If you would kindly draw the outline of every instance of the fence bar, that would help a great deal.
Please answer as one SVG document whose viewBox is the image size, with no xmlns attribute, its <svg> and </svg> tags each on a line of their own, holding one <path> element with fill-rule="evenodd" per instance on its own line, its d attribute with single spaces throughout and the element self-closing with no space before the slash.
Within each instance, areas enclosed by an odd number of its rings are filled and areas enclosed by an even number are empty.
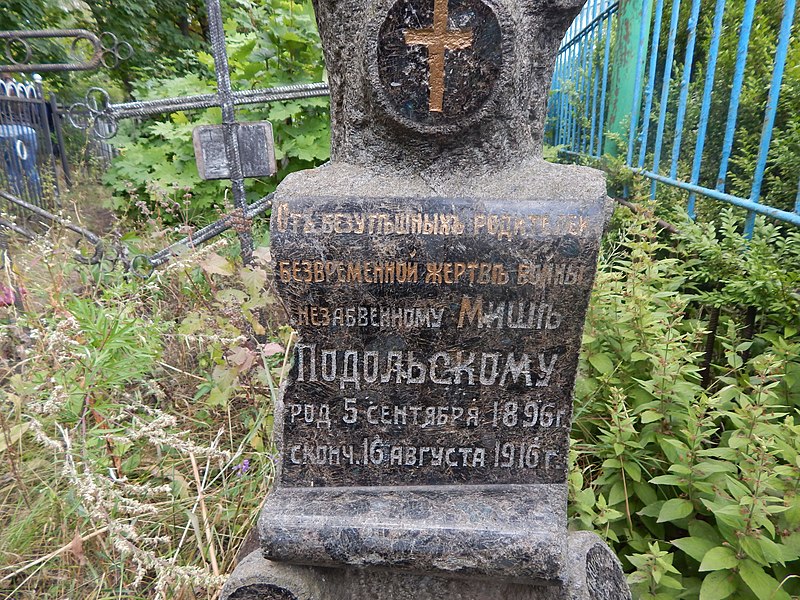
<svg viewBox="0 0 800 600">
<path fill-rule="evenodd" d="M 753 20 L 756 0 L 746 0 L 743 18 L 739 33 L 735 66 L 729 106 L 716 189 L 720 192 L 724 191 L 729 161 L 735 132 L 739 103 L 743 82 L 747 53 Z"/>
<path fill-rule="evenodd" d="M 60 191 L 57 174 L 55 166 L 55 160 L 47 114 L 47 104 L 42 84 L 42 77 L 34 73 L 33 77 L 36 94 L 40 101 L 39 106 L 39 118 L 41 122 L 41 126 L 39 130 L 42 134 L 44 148 L 47 158 L 47 165 L 50 169 L 52 180 L 50 183 L 51 192 L 56 200 L 56 206 L 61 203 L 58 200 Z"/>
<path fill-rule="evenodd" d="M 554 121 L 553 122 L 552 135 L 553 145 L 558 146 L 560 142 L 560 129 L 561 125 L 560 114 L 560 104 L 562 96 L 561 83 L 561 74 L 563 67 L 563 55 L 559 54 L 557 58 L 554 74 L 554 81 L 552 89 L 555 93 L 551 96 L 549 110 L 552 111 Z"/>
<path fill-rule="evenodd" d="M 785 211 L 715 190 L 710 189 L 680 181 L 671 179 L 665 176 L 641 169 L 636 168 L 632 171 L 655 181 L 673 186 L 687 191 L 706 196 L 710 198 L 731 204 L 764 215 L 791 223 L 796 226 L 800 226 L 800 214 Z"/>
<path fill-rule="evenodd" d="M 586 31 L 584 43 L 582 44 L 584 51 L 581 74 L 581 92 L 579 108 L 582 103 L 583 107 L 582 116 L 580 123 L 581 132 L 580 139 L 580 150 L 583 154 L 585 150 L 587 132 L 586 127 L 588 117 L 590 82 L 591 65 L 593 52 L 593 26 L 589 24 L 589 28 Z M 596 4 L 596 0 L 589 0 L 587 7 L 590 9 L 586 16 L 590 23 L 593 21 L 593 15 Z"/>
<path fill-rule="evenodd" d="M 800 214 L 800 179 L 798 179 L 798 192 L 796 198 L 794 213 Z"/>
<path fill-rule="evenodd" d="M 51 114 L 56 135 L 56 139 L 58 146 L 61 165 L 65 181 L 68 187 L 72 187 L 73 184 L 67 155 L 65 142 L 62 125 L 62 117 L 58 109 L 57 98 L 52 92 L 49 96 L 49 100 L 51 108 Z"/>
<path fill-rule="evenodd" d="M 778 42 L 775 53 L 775 61 L 773 69 L 773 75 L 769 91 L 766 111 L 764 119 L 757 163 L 750 195 L 750 201 L 758 204 L 772 136 L 788 50 L 796 0 L 785 0 L 783 17 Z M 744 233 L 747 238 L 752 238 L 755 221 L 755 215 L 752 211 L 748 216 L 745 225 Z"/>
<path fill-rule="evenodd" d="M 580 15 L 569 28 L 559 49 L 559 53 L 563 53 L 568 48 L 579 43 L 585 36 L 583 30 L 579 29 L 575 33 L 575 26 L 579 23 Z M 619 2 L 613 0 L 613 3 L 604 8 L 601 13 L 592 19 L 586 27 L 586 29 L 595 26 L 599 24 L 612 14 L 618 11 L 619 7 Z"/>
<path fill-rule="evenodd" d="M 564 94 L 563 102 L 564 122 L 564 126 L 562 143 L 565 145 L 569 145 L 571 127 L 570 114 L 570 105 L 571 83 Z M 566 56 L 566 68 L 569 72 L 573 70 L 573 56 L 574 48 L 568 48 Z"/>
<path fill-rule="evenodd" d="M 592 26 L 589 65 L 589 70 L 587 80 L 587 93 L 584 119 L 584 123 L 591 123 L 590 131 L 588 137 L 588 145 L 589 155 L 591 153 L 594 142 L 595 129 L 598 79 L 598 70 L 595 66 L 595 48 L 597 44 L 599 27 L 602 23 L 594 18 L 602 0 L 593 0 L 592 15 Z M 590 103 L 592 117 L 590 121 Z M 585 153 L 586 145 L 581 149 Z M 591 103 L 589 98 L 591 92 Z"/>
<path fill-rule="evenodd" d="M 568 89 L 564 90 L 564 83 L 563 79 L 560 91 L 560 104 L 559 108 L 560 112 L 560 121 L 559 144 L 564 146 L 567 142 L 568 110 Z M 571 51 L 569 50 L 563 54 L 562 74 L 567 72 L 571 69 L 570 57 Z"/>
<path fill-rule="evenodd" d="M 553 124 L 553 145 L 557 146 L 561 144 L 561 133 L 563 125 L 563 121 L 561 117 L 561 105 L 563 98 L 562 79 L 562 75 L 564 60 L 564 56 L 559 54 L 557 61 L 556 71 L 559 75 L 554 86 L 555 95 L 551 101 L 553 105 L 553 111 L 555 116 L 555 120 Z"/>
<path fill-rule="evenodd" d="M 603 81 L 601 94 L 599 124 L 598 139 L 596 152 L 596 156 L 600 156 L 603 146 L 603 142 L 605 123 L 606 97 L 608 80 L 609 61 L 612 26 L 611 12 L 609 14 L 606 23 L 606 31 L 603 68 Z"/>
<path fill-rule="evenodd" d="M 591 84 L 593 72 L 595 37 L 595 15 L 597 8 L 598 0 L 589 0 L 589 12 L 587 15 L 590 24 L 586 34 L 585 55 L 583 64 L 584 68 L 582 75 L 582 90 L 583 88 L 582 101 L 584 104 L 583 119 L 581 123 L 582 133 L 580 141 L 580 152 L 585 153 L 587 142 L 587 136 L 586 125 L 589 120 L 589 110 L 591 102 L 589 96 L 592 87 Z"/>
<path fill-rule="evenodd" d="M 647 79 L 647 87 L 645 93 L 645 106 L 642 121 L 642 130 L 639 137 L 640 141 L 640 147 L 638 163 L 638 168 L 643 168 L 646 156 L 647 145 L 656 77 L 656 72 L 658 53 L 658 48 L 660 44 L 661 34 L 661 27 L 663 15 L 663 6 L 664 0 L 657 0 L 653 29 L 653 35 Z M 628 166 L 632 166 L 630 162 Z"/>
<path fill-rule="evenodd" d="M 583 118 L 581 118 L 579 125 L 581 133 L 579 139 L 579 146 L 581 153 L 585 151 L 587 133 L 586 126 L 588 119 L 588 115 L 590 84 L 590 76 L 594 42 L 593 38 L 594 22 L 594 16 L 597 0 L 588 0 L 587 6 L 588 10 L 585 15 L 586 24 L 583 33 L 584 40 L 582 45 L 584 53 L 583 55 L 581 75 L 581 89 L 580 102 L 584 107 L 584 111 L 579 111 L 579 115 L 583 112 Z M 577 108 L 581 108 L 579 103 Z"/>
<path fill-rule="evenodd" d="M 690 183 L 697 185 L 699 178 L 711 104 L 711 97 L 714 84 L 719 48 L 719 43 L 721 35 L 726 0 L 717 0 L 715 10 L 705 80 L 694 155 Z M 696 195 L 692 192 L 689 196 L 687 211 L 690 217 L 694 219 L 696 215 L 695 207 Z"/>
<path fill-rule="evenodd" d="M 577 111 L 577 107 L 575 102 L 570 102 L 570 116 L 571 120 L 569 145 L 572 150 L 576 150 L 577 124 L 578 124 Z M 582 46 L 573 46 L 572 50 L 574 53 L 574 60 L 573 62 L 574 68 L 577 68 L 582 56 Z M 578 87 L 576 84 L 575 89 L 575 95 L 578 95 Z"/>
<path fill-rule="evenodd" d="M 682 139 L 688 94 L 689 83 L 692 71 L 696 36 L 697 25 L 700 7 L 700 0 L 693 0 L 689 20 L 687 26 L 688 33 L 680 91 L 673 146 L 670 173 L 670 177 L 674 179 L 677 175 L 678 162 Z"/>
<path fill-rule="evenodd" d="M 647 36 L 649 32 L 649 11 L 650 5 L 646 0 L 642 5 L 639 44 L 637 52 L 636 70 L 635 73 L 633 98 L 630 115 L 631 120 L 629 140 L 626 163 L 629 167 L 632 166 L 633 154 L 633 146 L 638 123 L 642 82 L 643 61 L 643 57 L 642 53 L 647 42 Z M 657 7 L 661 5 L 664 0 L 656 0 Z"/>
<path fill-rule="evenodd" d="M 673 0 L 672 10 L 668 40 L 667 50 L 662 81 L 661 100 L 661 105 L 659 108 L 659 117 L 654 150 L 653 165 L 653 172 L 658 174 L 663 141 L 670 87 L 674 54 L 675 44 L 677 33 L 678 20 L 681 4 L 680 0 Z M 651 197 L 655 200 L 657 182 L 654 180 L 651 187 Z"/>
<path fill-rule="evenodd" d="M 558 110 L 559 114 L 558 127 L 558 140 L 557 145 L 564 145 L 566 141 L 566 95 L 564 91 L 564 79 L 562 78 L 559 87 L 559 101 Z M 562 56 L 562 76 L 568 69 L 568 52 L 565 52 Z"/>
</svg>

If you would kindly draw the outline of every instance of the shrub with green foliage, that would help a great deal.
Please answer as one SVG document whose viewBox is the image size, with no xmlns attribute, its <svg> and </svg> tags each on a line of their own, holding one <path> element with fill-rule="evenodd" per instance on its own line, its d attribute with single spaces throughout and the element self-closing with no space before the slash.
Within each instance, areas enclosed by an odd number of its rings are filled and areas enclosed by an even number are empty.
<svg viewBox="0 0 800 600">
<path fill-rule="evenodd" d="M 759 222 L 754 242 L 747 242 L 737 230 L 735 217 L 726 210 L 715 227 L 682 222 L 679 246 L 672 248 L 658 238 L 645 216 L 634 216 L 607 238 L 587 320 L 581 366 L 576 390 L 575 461 L 570 476 L 573 525 L 598 530 L 610 542 L 631 573 L 629 577 L 636 598 L 787 599 L 800 593 L 800 454 L 800 272 L 800 234 Z M 708 316 L 712 308 L 719 308 L 718 333 L 708 349 Z M 709 353 L 711 375 L 703 387 L 702 371 Z M 747 315 L 757 306 L 755 322 L 749 325 Z"/>
</svg>

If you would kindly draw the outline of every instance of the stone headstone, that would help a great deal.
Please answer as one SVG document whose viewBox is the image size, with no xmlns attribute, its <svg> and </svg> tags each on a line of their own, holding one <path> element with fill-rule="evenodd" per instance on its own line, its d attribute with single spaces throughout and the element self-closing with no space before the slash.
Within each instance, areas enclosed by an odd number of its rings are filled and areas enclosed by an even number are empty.
<svg viewBox="0 0 800 600">
<path fill-rule="evenodd" d="M 606 211 L 606 189 L 603 174 L 584 167 L 547 164 L 540 156 L 546 97 L 559 42 L 583 0 L 316 0 L 315 6 L 331 84 L 332 161 L 324 167 L 290 176 L 278 188 L 273 203 L 271 235 L 277 289 L 299 334 L 293 368 L 276 409 L 276 436 L 281 453 L 277 485 L 266 501 L 257 527 L 262 548 L 240 564 L 223 592 L 224 598 L 355 599 L 418 598 L 621 599 L 630 597 L 618 561 L 595 533 L 567 531 L 567 465 L 573 389 L 581 337 Z"/>
</svg>

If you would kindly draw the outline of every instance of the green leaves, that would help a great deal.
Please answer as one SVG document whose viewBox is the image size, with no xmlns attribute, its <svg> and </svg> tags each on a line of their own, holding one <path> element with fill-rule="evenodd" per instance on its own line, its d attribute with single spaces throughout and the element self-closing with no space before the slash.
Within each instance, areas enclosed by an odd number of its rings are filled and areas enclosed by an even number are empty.
<svg viewBox="0 0 800 600">
<path fill-rule="evenodd" d="M 614 368 L 612 360 L 607 354 L 600 353 L 598 354 L 593 354 L 588 357 L 589 363 L 602 375 L 610 373 Z"/>
<path fill-rule="evenodd" d="M 702 571 L 716 571 L 726 569 L 731 569 L 737 566 L 739 562 L 734 552 L 730 547 L 719 546 L 709 550 L 703 557 L 699 570 Z"/>
<path fill-rule="evenodd" d="M 686 537 L 671 541 L 672 544 L 680 549 L 695 560 L 699 562 L 703 561 L 705 556 L 708 551 L 715 547 L 715 542 L 699 537 Z"/>
<path fill-rule="evenodd" d="M 725 571 L 717 571 L 705 577 L 700 590 L 700 600 L 722 600 L 732 595 L 737 589 L 736 577 L 731 572 Z"/>
<path fill-rule="evenodd" d="M 664 588 L 668 590 L 682 590 L 683 586 L 678 578 L 672 575 L 680 576 L 680 572 L 673 565 L 674 555 L 665 550 L 661 550 L 657 542 L 648 545 L 646 554 L 634 554 L 627 557 L 637 570 L 628 576 L 628 580 L 634 591 L 647 589 L 651 591 L 658 588 Z"/>
<path fill-rule="evenodd" d="M 780 588 L 779 582 L 765 572 L 762 567 L 749 560 L 744 560 L 739 567 L 739 574 L 742 579 L 759 600 L 791 600 L 790 595 Z"/>
<path fill-rule="evenodd" d="M 671 578 L 685 587 L 681 597 L 709 599 L 769 598 L 783 581 L 786 594 L 800 596 L 800 579 L 788 575 L 800 572 L 800 501 L 797 491 L 800 471 L 800 341 L 796 293 L 778 311 L 758 313 L 757 330 L 762 332 L 751 341 L 741 338 L 747 309 L 736 304 L 759 297 L 758 306 L 777 305 L 782 282 L 800 282 L 800 243 L 790 250 L 788 239 L 800 241 L 800 236 L 763 229 L 771 248 L 759 241 L 753 259 L 747 257 L 738 221 L 723 214 L 718 227 L 689 226 L 690 243 L 677 250 L 665 248 L 648 223 L 638 215 L 625 215 L 620 227 L 607 238 L 585 328 L 581 372 L 576 388 L 574 442 L 581 479 L 571 479 L 573 502 L 576 522 L 599 530 L 630 563 L 635 598 L 677 598 Z M 713 289 L 719 277 L 753 287 L 733 297 L 731 286 L 715 299 L 722 304 L 707 388 L 699 384 L 707 338 L 709 297 L 703 290 Z M 666 543 L 678 573 L 654 571 Z M 742 273 L 730 273 L 731 267 L 750 269 L 747 283 Z M 703 260 L 686 254 L 687 245 L 698 251 Z M 757 259 L 766 266 L 755 277 Z M 765 285 L 760 275 L 776 280 Z M 652 548 L 653 540 L 661 540 L 658 549 Z"/>
<path fill-rule="evenodd" d="M 676 521 L 687 517 L 693 512 L 693 506 L 691 502 L 687 500 L 679 498 L 674 498 L 665 502 L 660 511 L 659 510 L 658 521 L 659 523 L 667 521 Z"/>
</svg>

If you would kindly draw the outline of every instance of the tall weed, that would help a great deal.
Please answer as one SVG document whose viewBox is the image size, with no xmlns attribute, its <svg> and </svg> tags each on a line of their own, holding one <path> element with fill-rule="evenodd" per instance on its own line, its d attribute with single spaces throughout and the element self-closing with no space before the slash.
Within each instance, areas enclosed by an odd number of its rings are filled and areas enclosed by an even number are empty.
<svg viewBox="0 0 800 600">
<path fill-rule="evenodd" d="M 748 243 L 736 229 L 732 215 L 722 214 L 717 227 L 682 224 L 683 234 L 677 249 L 655 235 L 646 216 L 626 214 L 625 223 L 607 238 L 587 320 L 579 380 L 576 388 L 575 461 L 571 475 L 573 526 L 600 530 L 632 570 L 629 580 L 637 598 L 779 599 L 800 593 L 796 572 L 800 572 L 800 478 L 799 445 L 800 339 L 797 324 L 797 278 L 800 271 L 793 235 L 761 222 L 754 242 Z M 711 380 L 704 383 L 702 372 L 708 354 L 709 307 L 723 311 L 712 347 Z M 755 323 L 747 320 L 751 305 L 758 307 Z"/>
</svg>

